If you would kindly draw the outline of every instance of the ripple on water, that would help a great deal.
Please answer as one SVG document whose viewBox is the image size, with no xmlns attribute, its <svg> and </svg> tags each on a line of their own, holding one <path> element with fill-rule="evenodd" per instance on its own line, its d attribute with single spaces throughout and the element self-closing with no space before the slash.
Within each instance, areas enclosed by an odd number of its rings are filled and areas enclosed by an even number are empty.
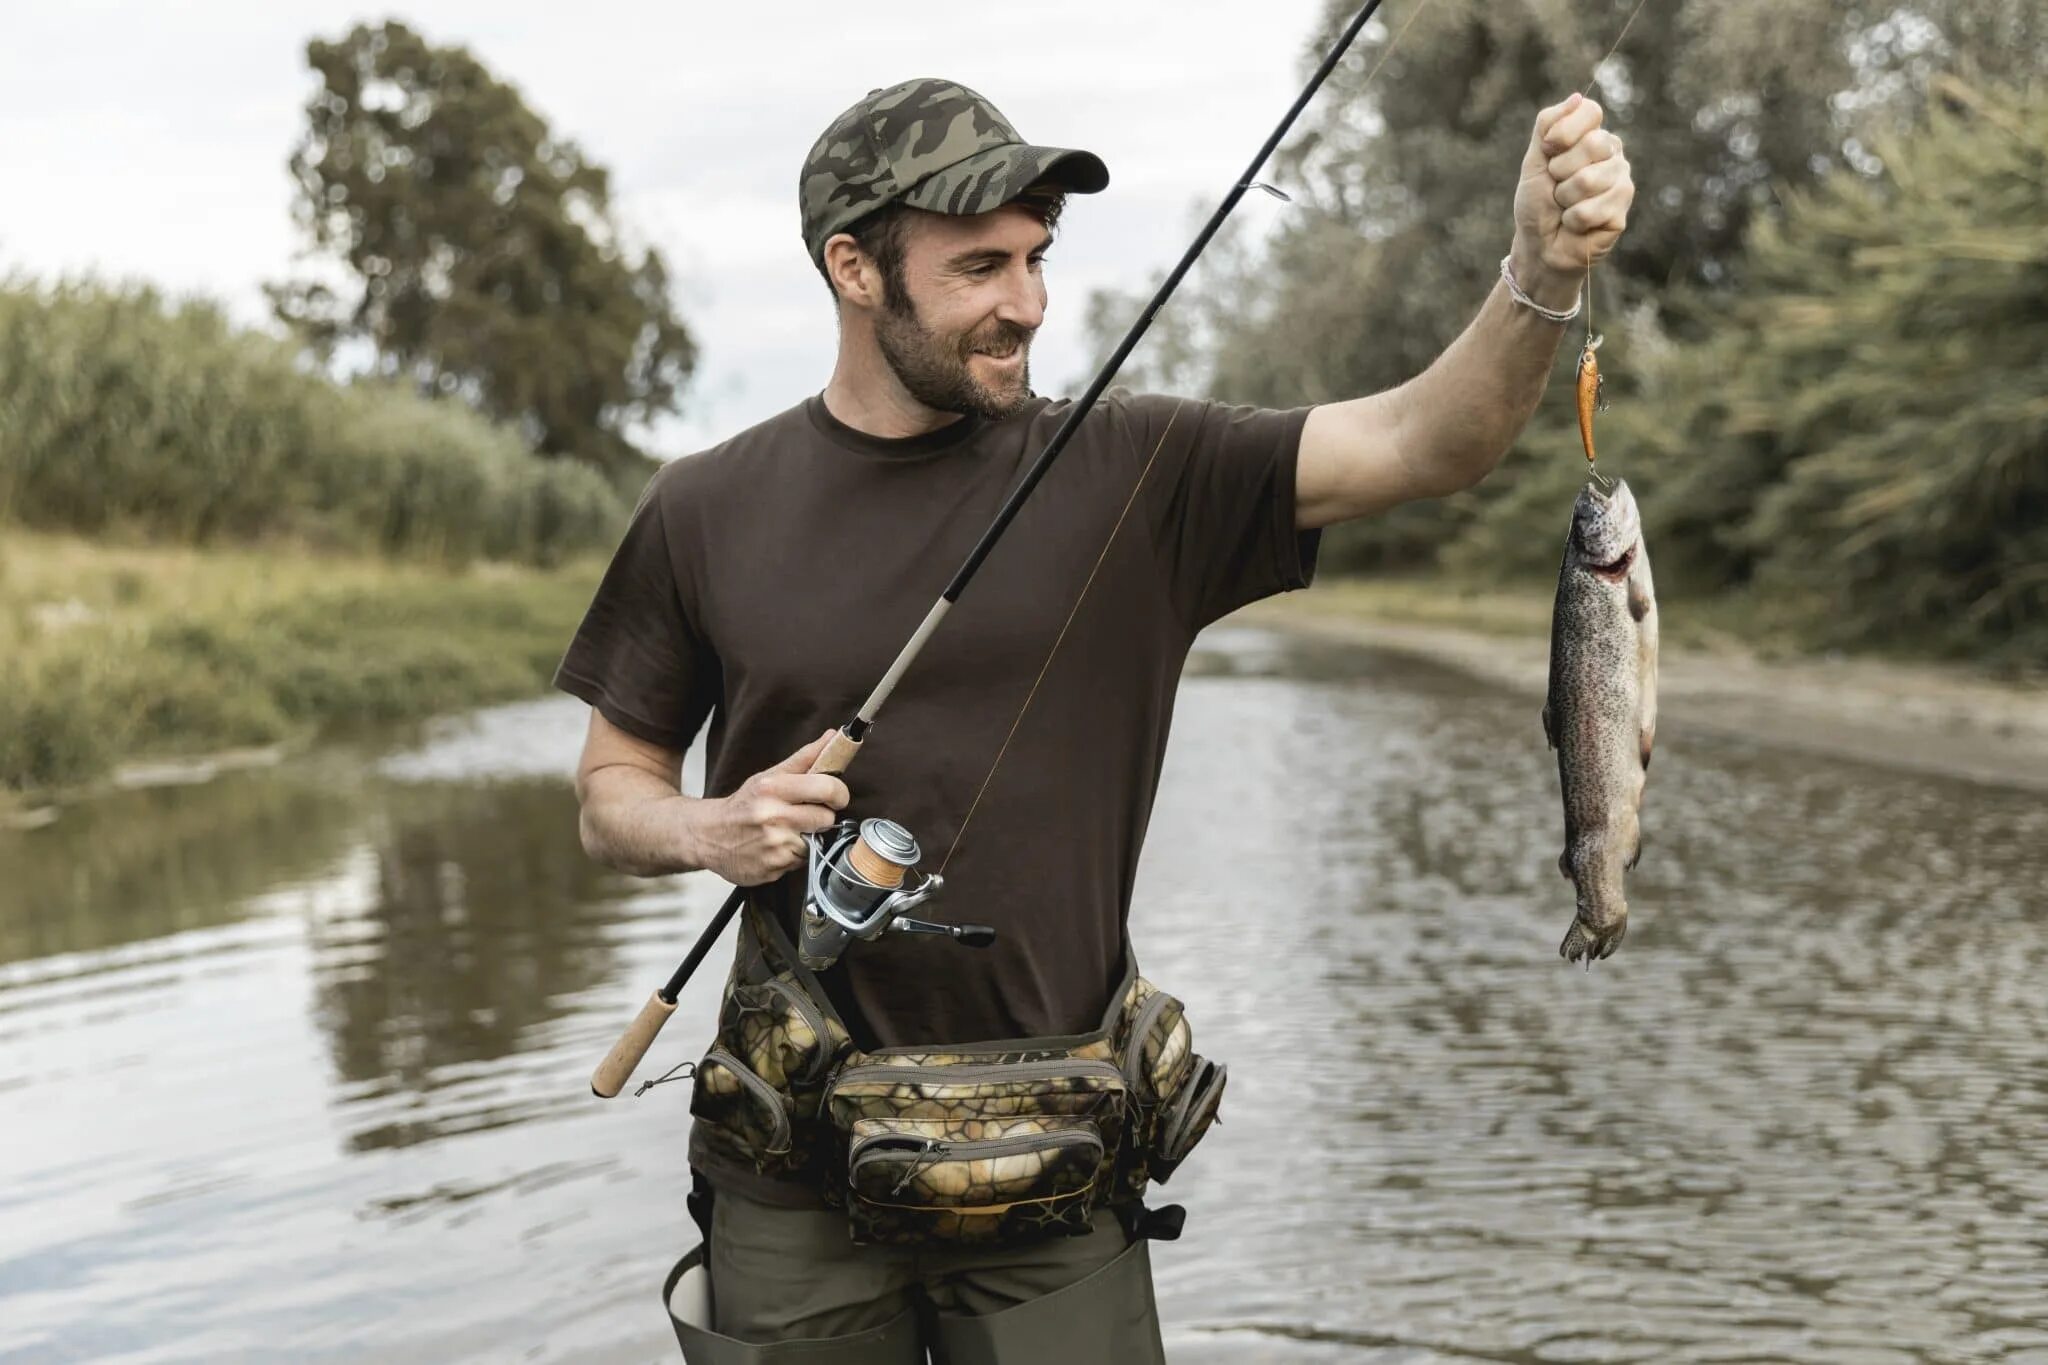
<svg viewBox="0 0 2048 1365">
<path fill-rule="evenodd" d="M 1423 665 L 1237 630 L 1209 637 L 1216 657 L 1185 685 L 1132 923 L 1145 972 L 1188 1001 L 1199 1049 L 1232 1065 L 1223 1121 L 1158 1201 L 1190 1205 L 1189 1237 L 1156 1249 L 1160 1297 L 1175 1361 L 2048 1361 L 2048 948 L 2048 804 L 2029 796 L 1705 739 L 1670 713 L 1649 792 L 1629 940 L 1592 972 L 1568 970 L 1554 956 L 1570 914 L 1553 764 L 1529 704 Z M 586 713 L 548 701 L 439 725 L 372 771 L 290 766 L 137 794 L 0 841 L 0 1102 L 6 1103 L 10 1179 L 0 1187 L 0 1356 L 139 1362 L 285 1352 L 302 1359 L 644 1361 L 672 1349 L 650 1296 L 667 1259 L 691 1239 L 681 1207 L 687 1086 L 602 1105 L 587 1095 L 588 1069 L 721 897 L 701 878 L 639 883 L 595 870 L 580 852 L 567 777 Z M 693 1055 L 709 1032 L 718 970 L 694 981 L 646 1073 Z"/>
</svg>

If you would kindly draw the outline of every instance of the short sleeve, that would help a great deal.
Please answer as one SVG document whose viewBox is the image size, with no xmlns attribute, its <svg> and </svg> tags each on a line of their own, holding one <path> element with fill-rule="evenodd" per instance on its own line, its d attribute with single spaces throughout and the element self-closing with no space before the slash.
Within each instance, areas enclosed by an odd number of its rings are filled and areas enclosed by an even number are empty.
<svg viewBox="0 0 2048 1365">
<path fill-rule="evenodd" d="M 1157 395 L 1125 397 L 1139 461 L 1153 460 L 1146 482 L 1146 498 L 1173 605 L 1189 628 L 1196 631 L 1244 605 L 1279 592 L 1306 587 L 1312 580 L 1321 533 L 1295 530 L 1296 475 L 1300 438 L 1309 407 L 1279 410 Z"/>
<path fill-rule="evenodd" d="M 679 565 L 684 559 L 670 534 L 662 471 L 658 471 L 642 496 L 594 596 L 554 675 L 553 686 L 589 703 L 614 725 L 644 740 L 679 751 L 687 748 L 720 698 L 722 684 L 719 661 L 690 615 Z"/>
</svg>

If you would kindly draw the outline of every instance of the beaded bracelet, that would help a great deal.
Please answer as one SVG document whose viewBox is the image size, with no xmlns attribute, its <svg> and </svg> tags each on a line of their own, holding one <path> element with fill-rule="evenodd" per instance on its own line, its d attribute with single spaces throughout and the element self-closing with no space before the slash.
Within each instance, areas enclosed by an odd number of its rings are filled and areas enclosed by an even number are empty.
<svg viewBox="0 0 2048 1365">
<path fill-rule="evenodd" d="M 1500 275 L 1513 301 L 1527 307 L 1546 320 L 1558 324 L 1568 323 L 1579 314 L 1583 301 L 1583 290 L 1578 294 L 1569 310 L 1554 310 L 1538 304 L 1522 290 L 1514 276 L 1510 256 L 1504 256 L 1500 264 Z"/>
</svg>

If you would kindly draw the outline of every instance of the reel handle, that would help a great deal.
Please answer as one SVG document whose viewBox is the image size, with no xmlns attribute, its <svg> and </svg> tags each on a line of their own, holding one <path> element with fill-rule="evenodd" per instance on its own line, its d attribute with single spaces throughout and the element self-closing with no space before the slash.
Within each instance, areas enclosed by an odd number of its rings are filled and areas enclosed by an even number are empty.
<svg viewBox="0 0 2048 1365">
<path fill-rule="evenodd" d="M 891 931 L 946 936 L 965 946 L 983 948 L 991 946 L 998 936 L 992 926 L 973 924 L 957 924 L 898 917 L 888 926 Z"/>
</svg>

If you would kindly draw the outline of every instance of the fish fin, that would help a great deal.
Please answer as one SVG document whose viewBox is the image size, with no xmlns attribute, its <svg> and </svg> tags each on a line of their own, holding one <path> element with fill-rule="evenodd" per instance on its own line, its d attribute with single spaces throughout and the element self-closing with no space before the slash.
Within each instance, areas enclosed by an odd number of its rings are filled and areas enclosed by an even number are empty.
<svg viewBox="0 0 2048 1365">
<path fill-rule="evenodd" d="M 1580 921 L 1575 918 L 1559 948 L 1560 956 L 1569 962 L 1574 962 L 1583 957 L 1592 941 L 1592 937 Z"/>
<path fill-rule="evenodd" d="M 1640 622 L 1648 615 L 1652 605 L 1652 601 L 1648 587 L 1641 579 L 1640 575 L 1630 574 L 1627 581 L 1627 603 L 1630 614 L 1633 620 Z"/>
<path fill-rule="evenodd" d="M 1557 863 L 1560 876 L 1569 881 L 1573 879 L 1570 864 L 1570 850 L 1568 848 L 1560 854 Z"/>
<path fill-rule="evenodd" d="M 1555 731 L 1553 713 L 1550 705 L 1547 700 L 1541 711 L 1542 724 L 1548 747 L 1552 749 L 1557 749 L 1557 741 Z"/>
<path fill-rule="evenodd" d="M 1625 916 L 1605 931 L 1592 930 L 1576 917 L 1560 946 L 1559 953 L 1567 962 L 1577 962 L 1583 959 L 1589 968 L 1592 962 L 1611 956 L 1626 933 L 1627 921 Z"/>
<path fill-rule="evenodd" d="M 1646 772 L 1650 766 L 1656 731 L 1655 722 L 1653 720 L 1639 728 L 1639 750 L 1642 769 Z M 1637 793 L 1640 802 L 1640 786 Z"/>
<path fill-rule="evenodd" d="M 1639 825 L 1632 851 L 1624 864 L 1625 869 L 1633 870 L 1638 866 L 1642 854 L 1643 842 Z"/>
</svg>

